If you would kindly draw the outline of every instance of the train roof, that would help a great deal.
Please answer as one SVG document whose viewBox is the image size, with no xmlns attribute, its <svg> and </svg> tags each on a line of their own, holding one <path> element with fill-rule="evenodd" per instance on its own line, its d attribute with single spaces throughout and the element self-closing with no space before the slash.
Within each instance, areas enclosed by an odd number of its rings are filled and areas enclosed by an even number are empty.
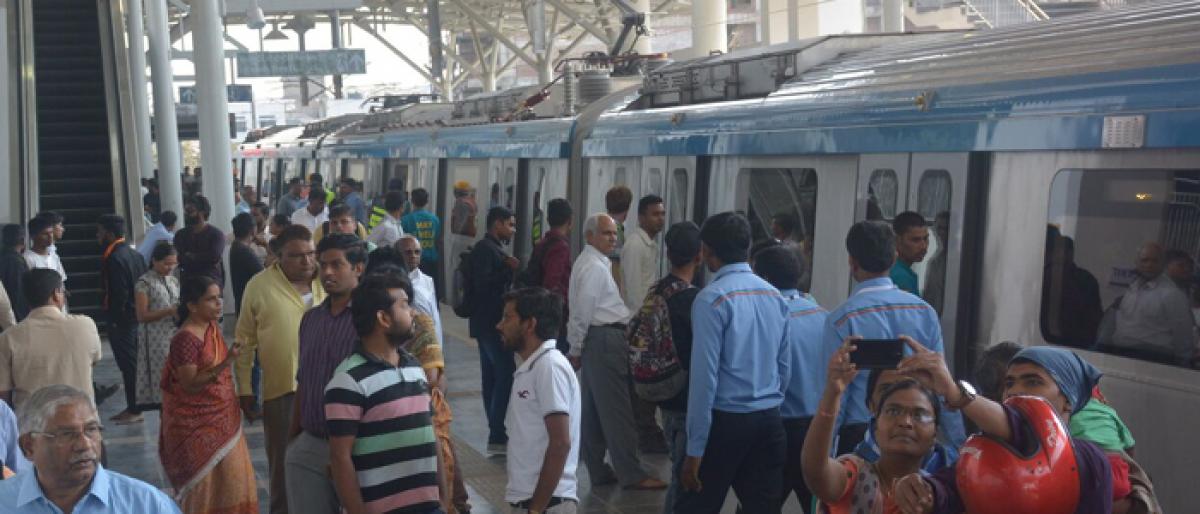
<svg viewBox="0 0 1200 514">
<path fill-rule="evenodd" d="M 1003 29 L 945 34 L 916 41 L 890 43 L 866 50 L 842 53 L 803 72 L 764 98 L 607 113 L 600 118 L 582 148 L 586 156 L 854 153 L 901 151 L 948 151 L 1200 146 L 1200 1 L 1152 3 Z"/>
</svg>

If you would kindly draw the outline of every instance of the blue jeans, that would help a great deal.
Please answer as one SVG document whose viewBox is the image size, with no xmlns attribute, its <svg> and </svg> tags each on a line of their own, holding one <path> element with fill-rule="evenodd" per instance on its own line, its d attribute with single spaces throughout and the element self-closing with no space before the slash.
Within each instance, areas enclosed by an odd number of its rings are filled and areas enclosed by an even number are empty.
<svg viewBox="0 0 1200 514">
<path fill-rule="evenodd" d="M 664 503 L 663 514 L 671 514 L 674 510 L 675 498 L 680 487 L 680 478 L 682 466 L 686 456 L 686 412 L 676 411 L 663 408 L 659 409 L 662 415 L 662 427 L 668 450 L 671 466 L 670 484 L 667 490 Z"/>
<path fill-rule="evenodd" d="M 489 429 L 488 444 L 506 444 L 508 440 L 505 427 L 505 418 L 515 370 L 514 352 L 503 349 L 499 333 L 494 330 L 489 330 L 476 337 L 480 355 L 480 366 L 482 378 L 482 396 Z"/>
</svg>

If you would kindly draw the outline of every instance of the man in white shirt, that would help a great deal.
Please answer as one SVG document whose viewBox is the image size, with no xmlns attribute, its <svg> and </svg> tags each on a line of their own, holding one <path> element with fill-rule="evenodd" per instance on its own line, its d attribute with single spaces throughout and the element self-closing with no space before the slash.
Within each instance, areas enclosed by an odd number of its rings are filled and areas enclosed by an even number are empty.
<svg viewBox="0 0 1200 514">
<path fill-rule="evenodd" d="M 403 213 L 405 199 L 402 191 L 391 191 L 386 194 L 384 200 L 384 209 L 388 212 L 377 226 L 371 230 L 368 240 L 380 247 L 391 246 L 401 239 L 404 235 L 400 220 Z M 416 269 L 410 263 L 409 269 Z"/>
<path fill-rule="evenodd" d="M 659 279 L 659 261 L 662 254 L 657 238 L 665 226 L 666 218 L 666 210 L 662 198 L 657 195 L 651 194 L 642 198 L 638 204 L 638 227 L 627 234 L 624 246 L 621 250 L 622 276 L 624 288 L 623 292 L 626 305 L 633 312 L 641 308 L 648 290 Z"/>
<path fill-rule="evenodd" d="M 659 279 L 659 261 L 662 254 L 657 238 L 666 224 L 666 211 L 663 200 L 659 195 L 649 194 L 639 200 L 637 208 L 637 227 L 627 232 L 624 246 L 620 250 L 621 274 L 623 285 L 622 292 L 625 303 L 631 313 L 637 312 L 642 306 L 648 291 Z M 667 453 L 665 437 L 655 418 L 655 405 L 638 397 L 631 389 L 630 397 L 634 414 L 640 448 L 643 453 Z"/>
<path fill-rule="evenodd" d="M 1116 353 L 1144 359 L 1184 366 L 1188 365 L 1193 353 L 1192 325 L 1193 321 L 1188 297 L 1164 273 L 1164 249 L 1160 244 L 1151 242 L 1142 246 L 1137 255 L 1136 269 L 1137 277 L 1120 300 L 1115 313 L 1115 331 L 1099 336 L 1103 349 Z"/>
<path fill-rule="evenodd" d="M 582 433 L 581 456 L 588 468 L 593 487 L 618 482 L 630 489 L 661 489 L 667 487 L 665 483 L 649 475 L 640 463 L 637 452 L 637 438 L 629 392 L 629 360 L 624 326 L 630 315 L 611 273 L 611 264 L 607 256 L 614 250 L 617 242 L 617 224 L 608 214 L 594 214 L 584 223 L 584 233 L 587 244 L 573 265 L 570 279 L 568 337 L 572 365 L 582 369 Z M 606 450 L 610 453 L 615 471 L 605 463 Z"/>
<path fill-rule="evenodd" d="M 508 435 L 506 500 L 513 508 L 513 514 L 537 513 L 574 514 L 577 510 L 577 485 L 576 472 L 580 442 L 581 397 L 579 384 L 569 361 L 557 350 L 554 338 L 558 333 L 562 315 L 562 301 L 557 295 L 539 287 L 512 291 L 504 297 L 503 317 L 497 326 L 504 348 L 517 354 L 522 362 L 515 372 L 506 415 L 506 428 Z"/>
<path fill-rule="evenodd" d="M 315 186 L 310 189 L 306 208 L 294 211 L 291 217 L 292 224 L 300 225 L 308 228 L 310 232 L 314 232 L 328 220 L 328 210 L 326 204 L 326 193 L 324 189 Z"/>
<path fill-rule="evenodd" d="M 172 211 L 163 211 L 160 216 L 160 221 L 148 230 L 142 242 L 138 247 L 137 250 L 143 257 L 148 266 L 150 264 L 153 251 L 156 246 L 161 242 L 171 243 L 176 229 L 177 219 L 176 213 Z"/>
<path fill-rule="evenodd" d="M 411 304 L 414 308 L 429 315 L 433 320 L 437 339 L 440 344 L 444 343 L 442 332 L 442 326 L 433 279 L 421 271 L 419 267 L 423 250 L 419 241 L 415 236 L 405 235 L 396 244 L 397 251 L 401 253 L 406 265 L 410 271 L 408 277 L 414 289 L 414 298 Z"/>
<path fill-rule="evenodd" d="M 54 241 L 54 227 L 52 221 L 47 216 L 35 216 L 28 221 L 28 235 L 30 243 L 23 254 L 24 258 L 29 269 L 53 269 L 58 272 L 65 282 L 67 277 L 58 254 L 50 250 Z"/>
</svg>

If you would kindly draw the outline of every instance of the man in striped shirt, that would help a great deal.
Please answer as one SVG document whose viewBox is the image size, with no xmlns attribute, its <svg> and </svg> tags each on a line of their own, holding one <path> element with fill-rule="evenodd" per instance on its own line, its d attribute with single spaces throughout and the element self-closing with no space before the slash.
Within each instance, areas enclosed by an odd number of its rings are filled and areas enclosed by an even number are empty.
<svg viewBox="0 0 1200 514">
<path fill-rule="evenodd" d="M 439 489 L 440 461 L 432 420 L 430 391 L 419 361 L 401 348 L 413 335 L 413 318 L 409 300 L 413 294 L 412 285 L 402 276 L 375 274 L 366 278 L 352 294 L 350 310 L 360 341 L 353 354 L 339 365 L 325 391 L 325 410 L 334 485 L 343 508 L 348 514 L 417 513 L 441 513 L 442 500 Z"/>
</svg>

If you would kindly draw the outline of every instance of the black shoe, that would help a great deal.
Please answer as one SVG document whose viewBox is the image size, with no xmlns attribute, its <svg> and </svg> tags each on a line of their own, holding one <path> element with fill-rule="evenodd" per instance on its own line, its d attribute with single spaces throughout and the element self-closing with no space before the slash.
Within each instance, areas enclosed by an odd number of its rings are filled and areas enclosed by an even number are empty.
<svg viewBox="0 0 1200 514">
<path fill-rule="evenodd" d="M 105 386 L 94 384 L 95 403 L 98 406 L 118 391 L 122 387 L 118 384 L 114 384 Z"/>
</svg>

